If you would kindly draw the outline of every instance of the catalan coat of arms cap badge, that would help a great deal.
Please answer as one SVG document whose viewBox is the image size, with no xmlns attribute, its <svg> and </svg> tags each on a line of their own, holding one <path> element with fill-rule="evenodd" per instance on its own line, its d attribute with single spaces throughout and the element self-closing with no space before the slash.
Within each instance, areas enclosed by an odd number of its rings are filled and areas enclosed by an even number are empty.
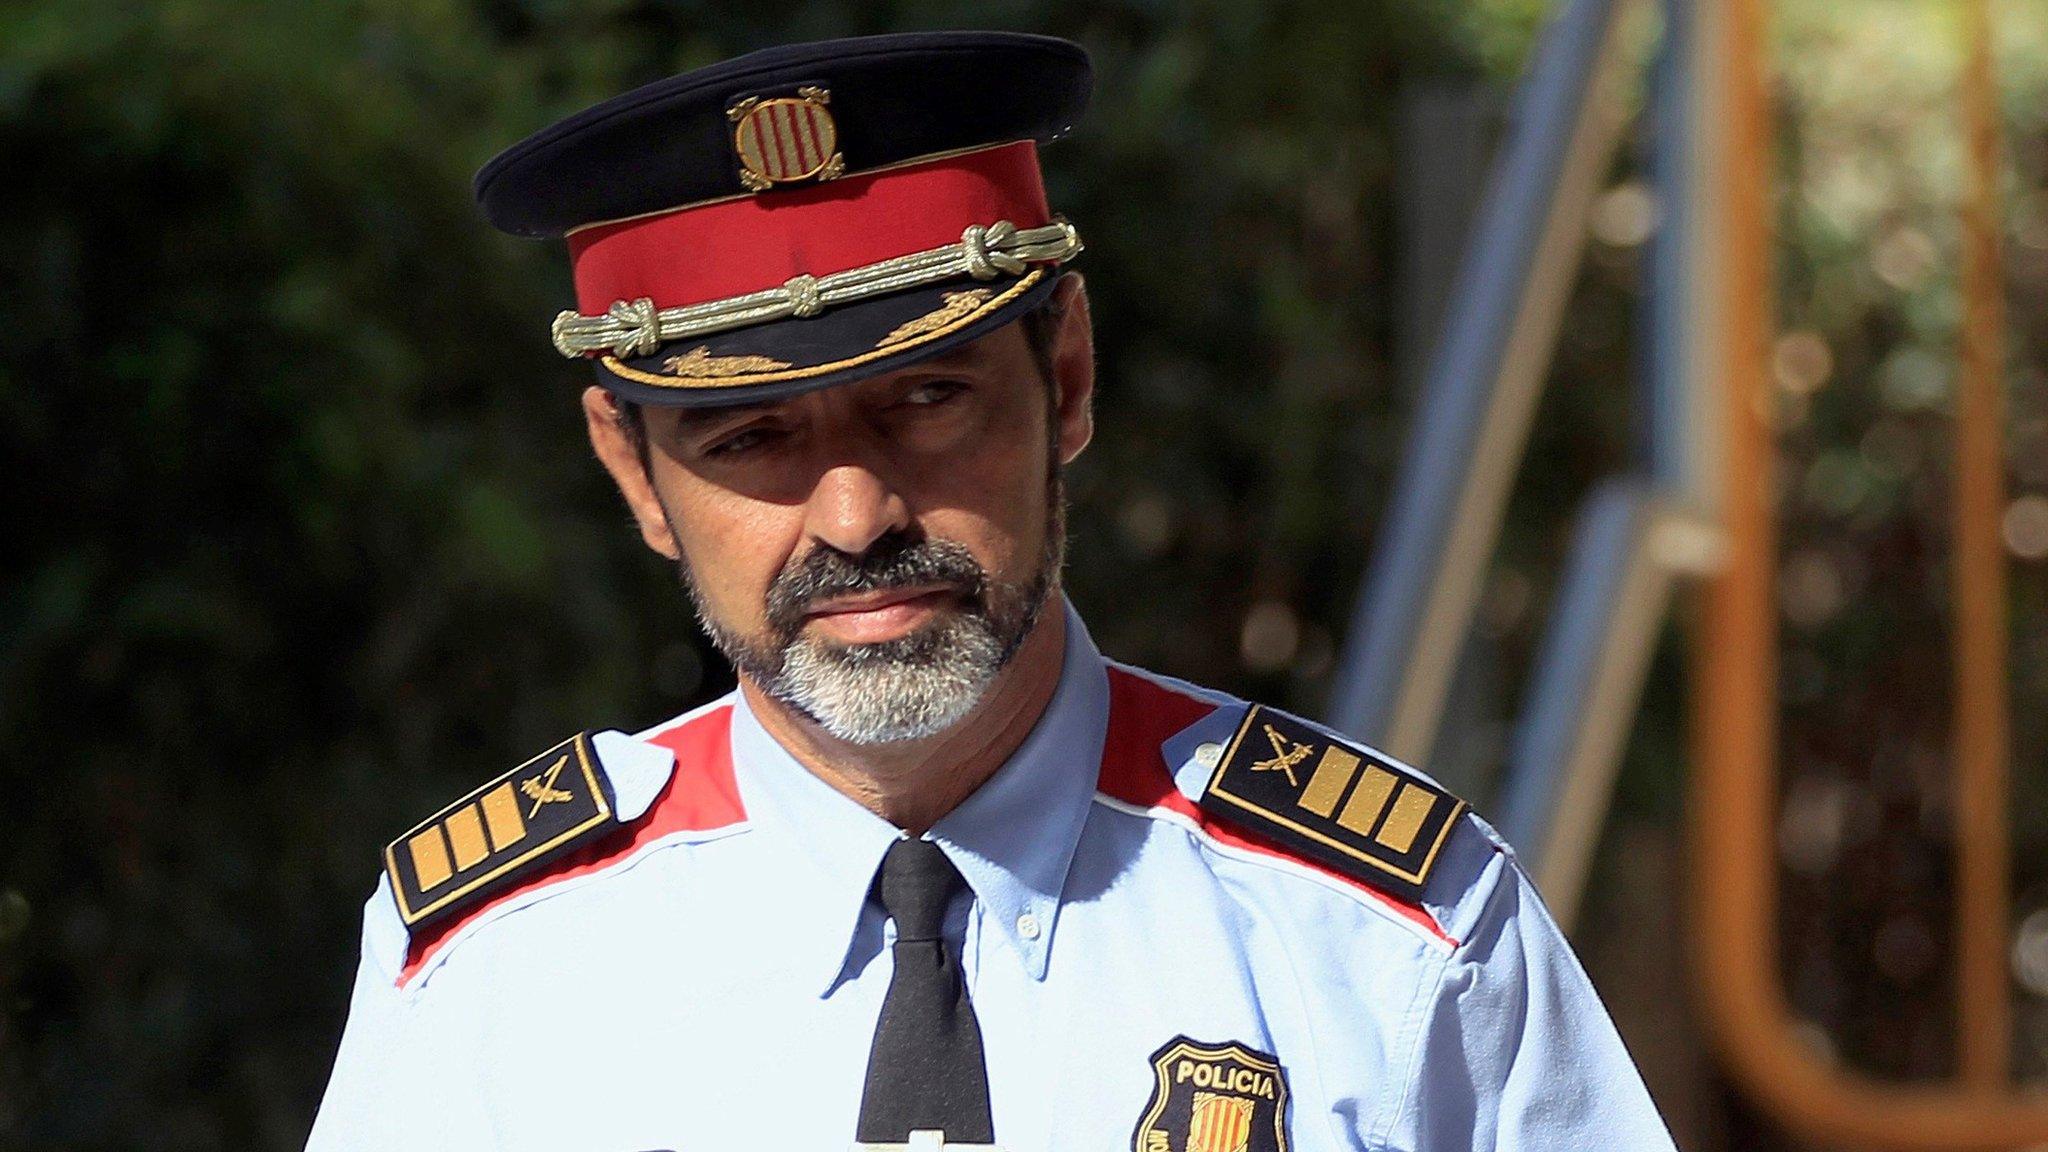
<svg viewBox="0 0 2048 1152">
<path fill-rule="evenodd" d="M 781 184 L 831 180 L 845 173 L 845 159 L 838 149 L 837 127 L 829 107 L 830 93 L 820 86 L 804 86 L 793 96 L 747 97 L 731 105 L 726 113 L 733 126 L 733 145 L 740 164 L 740 181 L 748 190 L 760 192 Z"/>
</svg>

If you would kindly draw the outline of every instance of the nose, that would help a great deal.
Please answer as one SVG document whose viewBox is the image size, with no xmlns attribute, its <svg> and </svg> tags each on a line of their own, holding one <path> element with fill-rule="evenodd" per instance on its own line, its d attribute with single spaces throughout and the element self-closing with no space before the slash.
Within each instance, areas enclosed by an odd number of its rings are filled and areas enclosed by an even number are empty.
<svg viewBox="0 0 2048 1152">
<path fill-rule="evenodd" d="M 862 555 L 882 535 L 910 527 L 910 509 L 902 494 L 877 471 L 862 464 L 842 463 L 823 472 L 811 493 L 806 510 L 806 532 L 814 540 L 851 556 Z"/>
</svg>

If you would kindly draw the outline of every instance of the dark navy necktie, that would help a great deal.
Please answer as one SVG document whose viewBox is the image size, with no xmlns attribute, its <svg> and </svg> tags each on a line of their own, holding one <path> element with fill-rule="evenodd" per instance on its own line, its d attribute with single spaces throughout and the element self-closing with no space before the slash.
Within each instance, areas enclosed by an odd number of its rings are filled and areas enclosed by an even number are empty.
<svg viewBox="0 0 2048 1152">
<path fill-rule="evenodd" d="M 947 1143 L 994 1143 L 983 1044 L 961 970 L 959 951 L 944 938 L 943 923 L 948 905 L 966 883 L 936 843 L 906 838 L 891 846 L 884 858 L 872 893 L 898 928 L 893 951 L 894 971 L 880 1014 L 870 1054 L 857 1134 L 862 1143 L 901 1143 L 915 1130 L 942 1130 Z"/>
</svg>

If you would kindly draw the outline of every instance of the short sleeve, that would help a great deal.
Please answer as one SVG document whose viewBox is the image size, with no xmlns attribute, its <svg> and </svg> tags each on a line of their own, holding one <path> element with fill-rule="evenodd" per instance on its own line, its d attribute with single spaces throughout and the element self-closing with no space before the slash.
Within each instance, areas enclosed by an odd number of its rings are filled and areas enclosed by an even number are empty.
<svg viewBox="0 0 2048 1152">
<path fill-rule="evenodd" d="M 1614 1026 L 1569 946 L 1522 871 L 1504 853 L 1495 883 L 1446 964 L 1417 1036 L 1406 1091 L 1391 1135 L 1394 1146 L 1407 1149 L 1539 1152 L 1552 1149 L 1622 1149 L 1644 1152 L 1672 1149 L 1671 1138 Z"/>
<path fill-rule="evenodd" d="M 308 1152 L 477 1152 L 492 1147 L 492 1134 L 458 1044 L 441 1012 L 399 986 L 395 974 L 379 958 L 383 942 L 378 939 L 384 918 L 377 902 L 390 898 L 381 888 L 366 912 L 364 943 L 342 1042 L 307 1144 Z"/>
</svg>

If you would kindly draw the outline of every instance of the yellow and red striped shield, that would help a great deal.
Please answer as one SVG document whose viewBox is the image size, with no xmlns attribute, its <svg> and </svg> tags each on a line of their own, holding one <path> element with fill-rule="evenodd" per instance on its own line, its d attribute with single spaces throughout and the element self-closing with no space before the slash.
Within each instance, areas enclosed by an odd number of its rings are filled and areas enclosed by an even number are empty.
<svg viewBox="0 0 2048 1152">
<path fill-rule="evenodd" d="M 1253 1116 L 1254 1101 L 1247 1097 L 1198 1091 L 1194 1096 L 1186 1152 L 1247 1152 Z"/>
<path fill-rule="evenodd" d="M 838 154 L 836 125 L 827 105 L 829 97 L 822 89 L 806 88 L 796 96 L 750 100 L 734 106 L 732 113 L 735 150 L 742 166 L 742 181 L 756 191 L 778 184 L 817 179 L 831 179 L 843 169 L 843 161 Z"/>
</svg>

